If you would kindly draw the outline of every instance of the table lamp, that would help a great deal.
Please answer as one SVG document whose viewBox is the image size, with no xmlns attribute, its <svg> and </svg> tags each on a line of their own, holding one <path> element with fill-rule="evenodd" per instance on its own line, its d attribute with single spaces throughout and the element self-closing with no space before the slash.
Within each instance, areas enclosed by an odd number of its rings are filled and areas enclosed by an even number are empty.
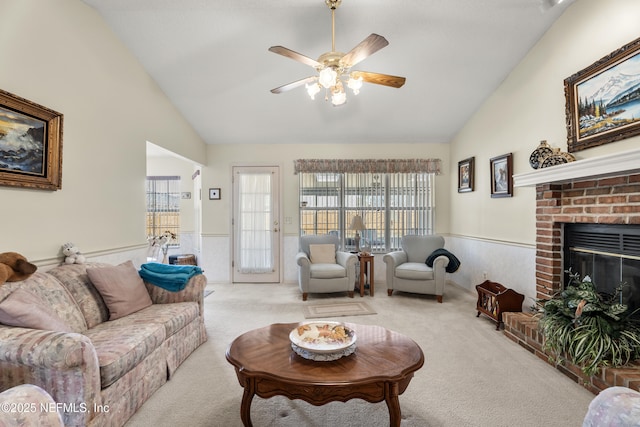
<svg viewBox="0 0 640 427">
<path fill-rule="evenodd" d="M 354 239 L 355 243 L 355 250 L 360 253 L 360 236 L 358 232 L 359 231 L 365 230 L 365 227 L 366 228 L 360 215 L 355 215 L 352 219 L 351 223 L 349 228 L 352 230 L 355 230 L 355 235 Z"/>
</svg>

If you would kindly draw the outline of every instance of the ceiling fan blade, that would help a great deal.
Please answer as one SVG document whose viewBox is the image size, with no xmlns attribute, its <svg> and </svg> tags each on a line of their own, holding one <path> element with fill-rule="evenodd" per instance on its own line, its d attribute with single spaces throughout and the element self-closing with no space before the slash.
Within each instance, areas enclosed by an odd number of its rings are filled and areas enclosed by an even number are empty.
<svg viewBox="0 0 640 427">
<path fill-rule="evenodd" d="M 348 68 L 358 63 L 389 44 L 389 42 L 382 36 L 372 33 L 349 52 L 340 60 L 341 64 Z"/>
<path fill-rule="evenodd" d="M 364 82 L 388 86 L 396 88 L 399 88 L 403 86 L 407 78 L 402 77 L 384 74 L 367 72 L 361 71 L 353 71 L 350 75 L 354 78 L 362 77 Z"/>
<path fill-rule="evenodd" d="M 313 82 L 317 80 L 317 76 L 310 76 L 284 85 L 271 90 L 272 93 L 277 94 L 288 91 L 309 83 Z"/>
<path fill-rule="evenodd" d="M 282 46 L 271 46 L 268 50 L 275 53 L 305 64 L 315 68 L 321 66 L 321 64 L 315 60 L 311 58 L 301 54 L 289 49 Z"/>
</svg>

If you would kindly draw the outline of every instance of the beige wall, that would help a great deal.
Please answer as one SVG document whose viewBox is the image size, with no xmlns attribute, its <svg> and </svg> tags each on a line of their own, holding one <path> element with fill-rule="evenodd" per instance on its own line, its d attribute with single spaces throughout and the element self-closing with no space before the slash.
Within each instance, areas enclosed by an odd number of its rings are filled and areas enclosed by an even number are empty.
<svg viewBox="0 0 640 427">
<path fill-rule="evenodd" d="M 202 265 L 210 282 L 227 282 L 232 279 L 231 264 L 231 210 L 232 192 L 231 175 L 233 166 L 248 165 L 272 165 L 279 166 L 282 185 L 281 215 L 283 220 L 282 234 L 282 265 L 281 280 L 286 283 L 297 283 L 297 266 L 294 261 L 298 248 L 298 176 L 293 173 L 293 160 L 301 158 L 353 159 L 382 158 L 440 158 L 442 162 L 442 175 L 436 177 L 436 233 L 447 233 L 449 228 L 449 148 L 448 144 L 412 144 L 391 142 L 387 144 L 243 144 L 217 144 L 208 146 L 208 161 L 202 172 L 203 203 L 202 212 Z M 384 279 L 384 264 L 380 255 L 375 262 L 375 275 L 376 281 Z M 207 192 L 209 188 L 221 188 L 222 200 L 208 200 Z"/>
<path fill-rule="evenodd" d="M 146 174 L 146 141 L 150 141 L 203 164 L 205 157 L 205 144 L 180 115 L 135 59 L 123 46 L 93 9 L 78 0 L 0 0 L 0 51 L 2 55 L 0 71 L 0 88 L 64 114 L 62 190 L 53 192 L 0 186 L 2 237 L 0 241 L 0 251 L 18 251 L 34 261 L 49 261 L 58 256 L 62 244 L 71 240 L 86 254 L 121 250 L 146 244 L 144 226 L 144 181 Z"/>
<path fill-rule="evenodd" d="M 640 36 L 640 0 L 578 0 L 567 10 L 452 141 L 451 148 L 451 169 L 455 170 L 459 160 L 475 156 L 475 192 L 456 194 L 457 178 L 455 173 L 450 175 L 451 195 L 451 231 L 453 235 L 531 245 L 535 244 L 535 188 L 515 188 L 513 198 L 490 199 L 489 161 L 491 157 L 513 152 L 515 174 L 530 172 L 529 157 L 541 140 L 547 140 L 552 146 L 567 150 L 565 119 L 564 79 L 570 76 Z M 640 137 L 628 139 L 575 153 L 577 160 L 637 147 Z"/>
<path fill-rule="evenodd" d="M 293 170 L 293 160 L 301 158 L 324 158 L 328 159 L 341 158 L 348 159 L 359 158 L 363 159 L 376 158 L 440 158 L 442 162 L 442 175 L 436 178 L 436 232 L 445 233 L 449 230 L 449 146 L 445 144 L 415 144 L 390 143 L 386 144 L 354 144 L 350 145 L 340 144 L 244 144 L 240 145 L 226 144 L 209 145 L 207 166 L 203 170 L 203 192 L 212 187 L 221 187 L 223 196 L 221 201 L 209 201 L 207 197 L 203 197 L 203 235 L 230 235 L 231 195 L 231 167 L 239 165 L 265 164 L 281 166 L 281 178 L 283 182 L 282 216 L 291 218 L 291 224 L 284 224 L 284 235 L 298 235 L 298 179 Z"/>
</svg>

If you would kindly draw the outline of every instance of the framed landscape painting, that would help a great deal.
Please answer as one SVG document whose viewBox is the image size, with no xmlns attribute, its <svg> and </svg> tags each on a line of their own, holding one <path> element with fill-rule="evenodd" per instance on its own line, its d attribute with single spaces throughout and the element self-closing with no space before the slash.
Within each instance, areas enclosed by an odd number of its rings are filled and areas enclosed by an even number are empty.
<svg viewBox="0 0 640 427">
<path fill-rule="evenodd" d="M 565 80 L 566 116 L 568 151 L 573 152 L 631 137 L 640 134 L 640 37 Z"/>
<path fill-rule="evenodd" d="M 458 162 L 458 192 L 469 192 L 474 191 L 474 164 L 476 158 L 472 157 Z"/>
<path fill-rule="evenodd" d="M 491 198 L 512 197 L 513 189 L 513 178 L 512 180 L 513 166 L 512 153 L 499 156 L 490 159 L 491 183 Z"/>
<path fill-rule="evenodd" d="M 62 135 L 63 115 L 47 108 L 7 92 L 0 90 L 0 185 L 52 190 L 61 189 L 62 163 Z"/>
</svg>

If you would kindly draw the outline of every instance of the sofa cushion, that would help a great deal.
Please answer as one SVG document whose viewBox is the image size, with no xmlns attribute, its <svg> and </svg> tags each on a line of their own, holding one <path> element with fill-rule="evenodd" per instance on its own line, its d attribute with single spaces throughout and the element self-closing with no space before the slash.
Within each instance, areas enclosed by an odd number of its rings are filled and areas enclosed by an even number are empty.
<svg viewBox="0 0 640 427">
<path fill-rule="evenodd" d="M 347 276 L 347 270 L 339 264 L 310 264 L 310 278 L 321 279 L 342 278 Z"/>
<path fill-rule="evenodd" d="M 80 309 L 89 329 L 109 319 L 109 313 L 107 307 L 98 291 L 90 280 L 85 269 L 93 267 L 106 267 L 110 264 L 94 263 L 88 263 L 86 264 L 66 264 L 53 268 L 47 272 L 56 277 L 70 293 Z"/>
<path fill-rule="evenodd" d="M 157 348 L 161 346 L 166 336 L 164 326 L 158 323 L 138 324 L 134 329 L 129 325 L 112 322 L 105 322 L 92 329 L 88 330 L 85 334 L 92 342 L 96 351 L 100 368 L 101 385 L 103 389 L 112 384 L 136 366 Z"/>
<path fill-rule="evenodd" d="M 0 303 L 0 323 L 7 325 L 35 329 L 56 331 L 63 332 L 73 332 L 73 330 L 67 325 L 52 311 L 51 307 L 38 296 L 22 288 L 18 288 Z"/>
<path fill-rule="evenodd" d="M 44 272 L 37 271 L 24 281 L 9 282 L 0 287 L 0 301 L 4 300 L 5 298 L 18 289 L 24 289 L 40 298 L 58 318 L 74 332 L 81 333 L 87 329 L 86 323 L 82 314 L 74 299 L 64 286 L 54 277 Z"/>
<path fill-rule="evenodd" d="M 115 325 L 134 325 L 154 323 L 163 324 L 167 338 L 173 335 L 199 316 L 199 305 L 195 302 L 180 302 L 182 303 L 160 304 L 155 304 L 127 316 L 111 322 Z"/>
<path fill-rule="evenodd" d="M 152 302 L 142 279 L 131 261 L 115 266 L 99 267 L 87 268 L 87 273 L 91 281 L 98 290 L 109 310 L 110 315 L 109 319 L 114 320 L 133 313 L 151 305 Z"/>
<path fill-rule="evenodd" d="M 433 280 L 434 276 L 433 269 L 429 267 L 423 262 L 409 262 L 399 265 L 395 270 L 395 277 L 404 279 L 419 280 Z"/>
<path fill-rule="evenodd" d="M 310 259 L 311 263 L 315 263 L 326 264 L 336 263 L 335 248 L 334 244 L 310 244 L 309 247 L 310 255 Z"/>
</svg>

